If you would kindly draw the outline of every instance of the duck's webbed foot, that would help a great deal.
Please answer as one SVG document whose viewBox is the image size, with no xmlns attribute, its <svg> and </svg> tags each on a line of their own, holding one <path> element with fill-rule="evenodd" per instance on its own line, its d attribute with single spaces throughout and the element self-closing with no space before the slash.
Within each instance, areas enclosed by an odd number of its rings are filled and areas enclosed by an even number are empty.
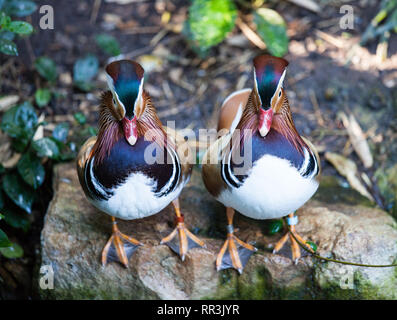
<svg viewBox="0 0 397 320">
<path fill-rule="evenodd" d="M 179 200 L 175 199 L 172 203 L 173 203 L 176 215 L 176 227 L 171 233 L 171 234 L 161 240 L 161 244 L 165 244 L 169 246 L 174 252 L 180 255 L 183 262 L 186 255 L 189 250 L 193 248 L 205 246 L 204 242 L 197 237 L 187 229 L 184 223 L 184 215 L 180 213 Z"/>
<path fill-rule="evenodd" d="M 253 246 L 244 242 L 237 238 L 234 234 L 233 225 L 227 225 L 228 233 L 227 238 L 219 253 L 217 257 L 216 264 L 217 271 L 225 269 L 232 268 L 236 269 L 241 274 L 244 268 L 250 257 L 257 249 Z"/>
<path fill-rule="evenodd" d="M 290 230 L 286 232 L 282 238 L 277 242 L 273 249 L 273 253 L 276 253 L 282 249 L 289 238 L 291 245 L 292 255 L 292 259 L 296 264 L 301 256 L 301 249 L 297 241 L 298 240 L 301 244 L 305 245 L 310 252 L 315 253 L 311 247 L 306 240 L 301 237 L 296 231 L 295 227 L 298 222 L 298 217 L 293 213 L 289 214 L 286 220 L 287 225 L 290 226 Z"/>
<path fill-rule="evenodd" d="M 126 267 L 128 267 L 128 261 L 131 256 L 140 245 L 143 245 L 139 241 L 120 232 L 117 226 L 117 223 L 114 217 L 112 217 L 113 225 L 113 231 L 111 236 L 105 246 L 102 252 L 102 265 L 104 266 L 107 264 L 108 260 L 122 263 Z"/>
<path fill-rule="evenodd" d="M 187 229 L 184 223 L 184 218 L 182 214 L 180 217 L 177 217 L 177 225 L 175 229 L 171 233 L 171 234 L 161 240 L 161 244 L 165 244 L 169 246 L 174 252 L 180 255 L 183 262 L 186 255 L 189 250 L 196 247 L 202 247 L 206 244 L 202 241 Z"/>
</svg>

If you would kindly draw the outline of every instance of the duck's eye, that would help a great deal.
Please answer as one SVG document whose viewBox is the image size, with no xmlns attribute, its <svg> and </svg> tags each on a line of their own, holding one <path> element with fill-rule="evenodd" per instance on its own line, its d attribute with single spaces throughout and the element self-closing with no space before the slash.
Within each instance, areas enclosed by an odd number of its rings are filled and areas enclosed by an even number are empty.
<svg viewBox="0 0 397 320">
<path fill-rule="evenodd" d="M 114 105 L 116 106 L 116 100 L 113 98 L 112 100 Z"/>
<path fill-rule="evenodd" d="M 282 93 L 280 89 L 278 96 L 281 97 L 281 93 Z"/>
</svg>

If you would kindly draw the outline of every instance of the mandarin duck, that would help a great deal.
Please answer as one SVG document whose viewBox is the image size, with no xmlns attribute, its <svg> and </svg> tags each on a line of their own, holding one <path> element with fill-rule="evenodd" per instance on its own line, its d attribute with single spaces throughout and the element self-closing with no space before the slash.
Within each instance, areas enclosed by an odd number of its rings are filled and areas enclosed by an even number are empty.
<svg viewBox="0 0 397 320">
<path fill-rule="evenodd" d="M 203 181 L 208 191 L 226 207 L 227 223 L 227 238 L 216 259 L 217 270 L 232 268 L 236 269 L 241 273 L 251 254 L 256 251 L 255 247 L 240 240 L 234 234 L 233 219 L 235 210 L 248 217 L 255 219 L 274 219 L 283 217 L 290 229 L 274 247 L 274 253 L 280 250 L 289 239 L 291 243 L 292 257 L 296 264 L 301 255 L 300 249 L 296 240 L 303 243 L 311 250 L 311 246 L 296 232 L 295 225 L 299 222 L 294 212 L 313 196 L 319 186 L 320 166 L 318 155 L 313 146 L 308 140 L 300 136 L 294 124 L 283 84 L 288 63 L 285 59 L 261 54 L 254 59 L 254 88 L 236 91 L 227 97 L 222 105 L 218 124 L 219 138 L 210 145 L 203 157 L 202 172 Z"/>
<path fill-rule="evenodd" d="M 112 222 L 112 234 L 102 251 L 102 264 L 106 265 L 108 259 L 121 262 L 127 268 L 129 258 L 141 243 L 137 240 L 120 232 L 118 228 L 116 218 L 127 220 L 139 219 L 156 214 L 172 202 L 175 210 L 176 218 L 176 229 L 160 243 L 166 244 L 184 259 L 189 249 L 205 245 L 185 227 L 183 214 L 181 214 L 178 198 L 183 188 L 190 178 L 192 167 L 191 155 L 185 148 L 181 148 L 162 125 L 157 115 L 148 93 L 143 90 L 144 70 L 137 62 L 125 60 L 111 62 L 106 68 L 109 90 L 102 94 L 100 110 L 98 135 L 87 140 L 80 150 L 77 159 L 77 168 L 79 180 L 86 197 L 95 207 L 111 216 Z"/>
</svg>

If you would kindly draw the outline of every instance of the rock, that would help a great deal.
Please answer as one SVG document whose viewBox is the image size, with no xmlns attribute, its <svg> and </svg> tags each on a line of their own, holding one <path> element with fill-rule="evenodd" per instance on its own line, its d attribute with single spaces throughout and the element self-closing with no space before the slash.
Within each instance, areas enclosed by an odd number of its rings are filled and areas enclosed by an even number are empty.
<svg viewBox="0 0 397 320">
<path fill-rule="evenodd" d="M 165 245 L 159 245 L 159 241 L 173 229 L 174 215 L 170 206 L 157 215 L 139 221 L 119 222 L 121 231 L 140 240 L 144 243 L 130 259 L 130 267 L 126 269 L 114 262 L 102 267 L 100 263 L 101 251 L 110 234 L 111 228 L 110 218 L 87 202 L 80 187 L 73 164 L 62 164 L 55 167 L 54 184 L 54 197 L 48 209 L 42 234 L 41 266 L 52 266 L 54 273 L 54 289 L 40 290 L 41 297 L 45 299 L 278 299 L 375 299 L 397 299 L 397 268 L 365 268 L 320 261 L 310 256 L 303 257 L 296 266 L 290 259 L 288 247 L 280 254 L 272 254 L 270 248 L 282 235 L 267 236 L 268 221 L 257 221 L 237 215 L 235 221 L 238 237 L 244 241 L 254 242 L 259 251 L 251 257 L 241 276 L 234 270 L 227 270 L 217 273 L 215 269 L 216 255 L 225 238 L 225 216 L 223 207 L 212 199 L 203 187 L 199 170 L 195 169 L 191 181 L 182 193 L 181 204 L 188 227 L 206 242 L 207 248 L 195 248 L 189 252 L 184 262 Z M 318 253 L 324 256 L 349 261 L 373 264 L 390 264 L 397 259 L 397 223 L 384 211 L 368 206 L 368 202 L 359 195 L 353 191 L 337 186 L 332 179 L 326 178 L 316 197 L 298 211 L 300 222 L 297 229 L 300 234 L 318 244 Z"/>
</svg>

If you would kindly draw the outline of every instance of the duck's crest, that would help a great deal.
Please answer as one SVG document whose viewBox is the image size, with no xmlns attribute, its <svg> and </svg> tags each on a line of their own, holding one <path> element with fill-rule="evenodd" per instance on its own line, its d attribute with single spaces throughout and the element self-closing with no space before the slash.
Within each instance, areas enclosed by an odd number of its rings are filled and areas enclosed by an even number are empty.
<svg viewBox="0 0 397 320">
<path fill-rule="evenodd" d="M 262 55 L 255 57 L 253 61 L 254 65 L 255 79 L 255 83 L 261 102 L 264 107 L 270 107 L 271 100 L 279 85 L 282 85 L 285 75 L 288 64 L 289 64 L 287 60 L 280 58 L 268 55 Z"/>
<path fill-rule="evenodd" d="M 140 64 L 130 60 L 119 60 L 111 63 L 105 68 L 108 75 L 108 83 L 111 91 L 116 94 L 119 100 L 125 107 L 127 117 L 131 117 L 133 113 L 136 100 L 138 96 L 142 94 L 143 86 L 144 70 Z"/>
</svg>

